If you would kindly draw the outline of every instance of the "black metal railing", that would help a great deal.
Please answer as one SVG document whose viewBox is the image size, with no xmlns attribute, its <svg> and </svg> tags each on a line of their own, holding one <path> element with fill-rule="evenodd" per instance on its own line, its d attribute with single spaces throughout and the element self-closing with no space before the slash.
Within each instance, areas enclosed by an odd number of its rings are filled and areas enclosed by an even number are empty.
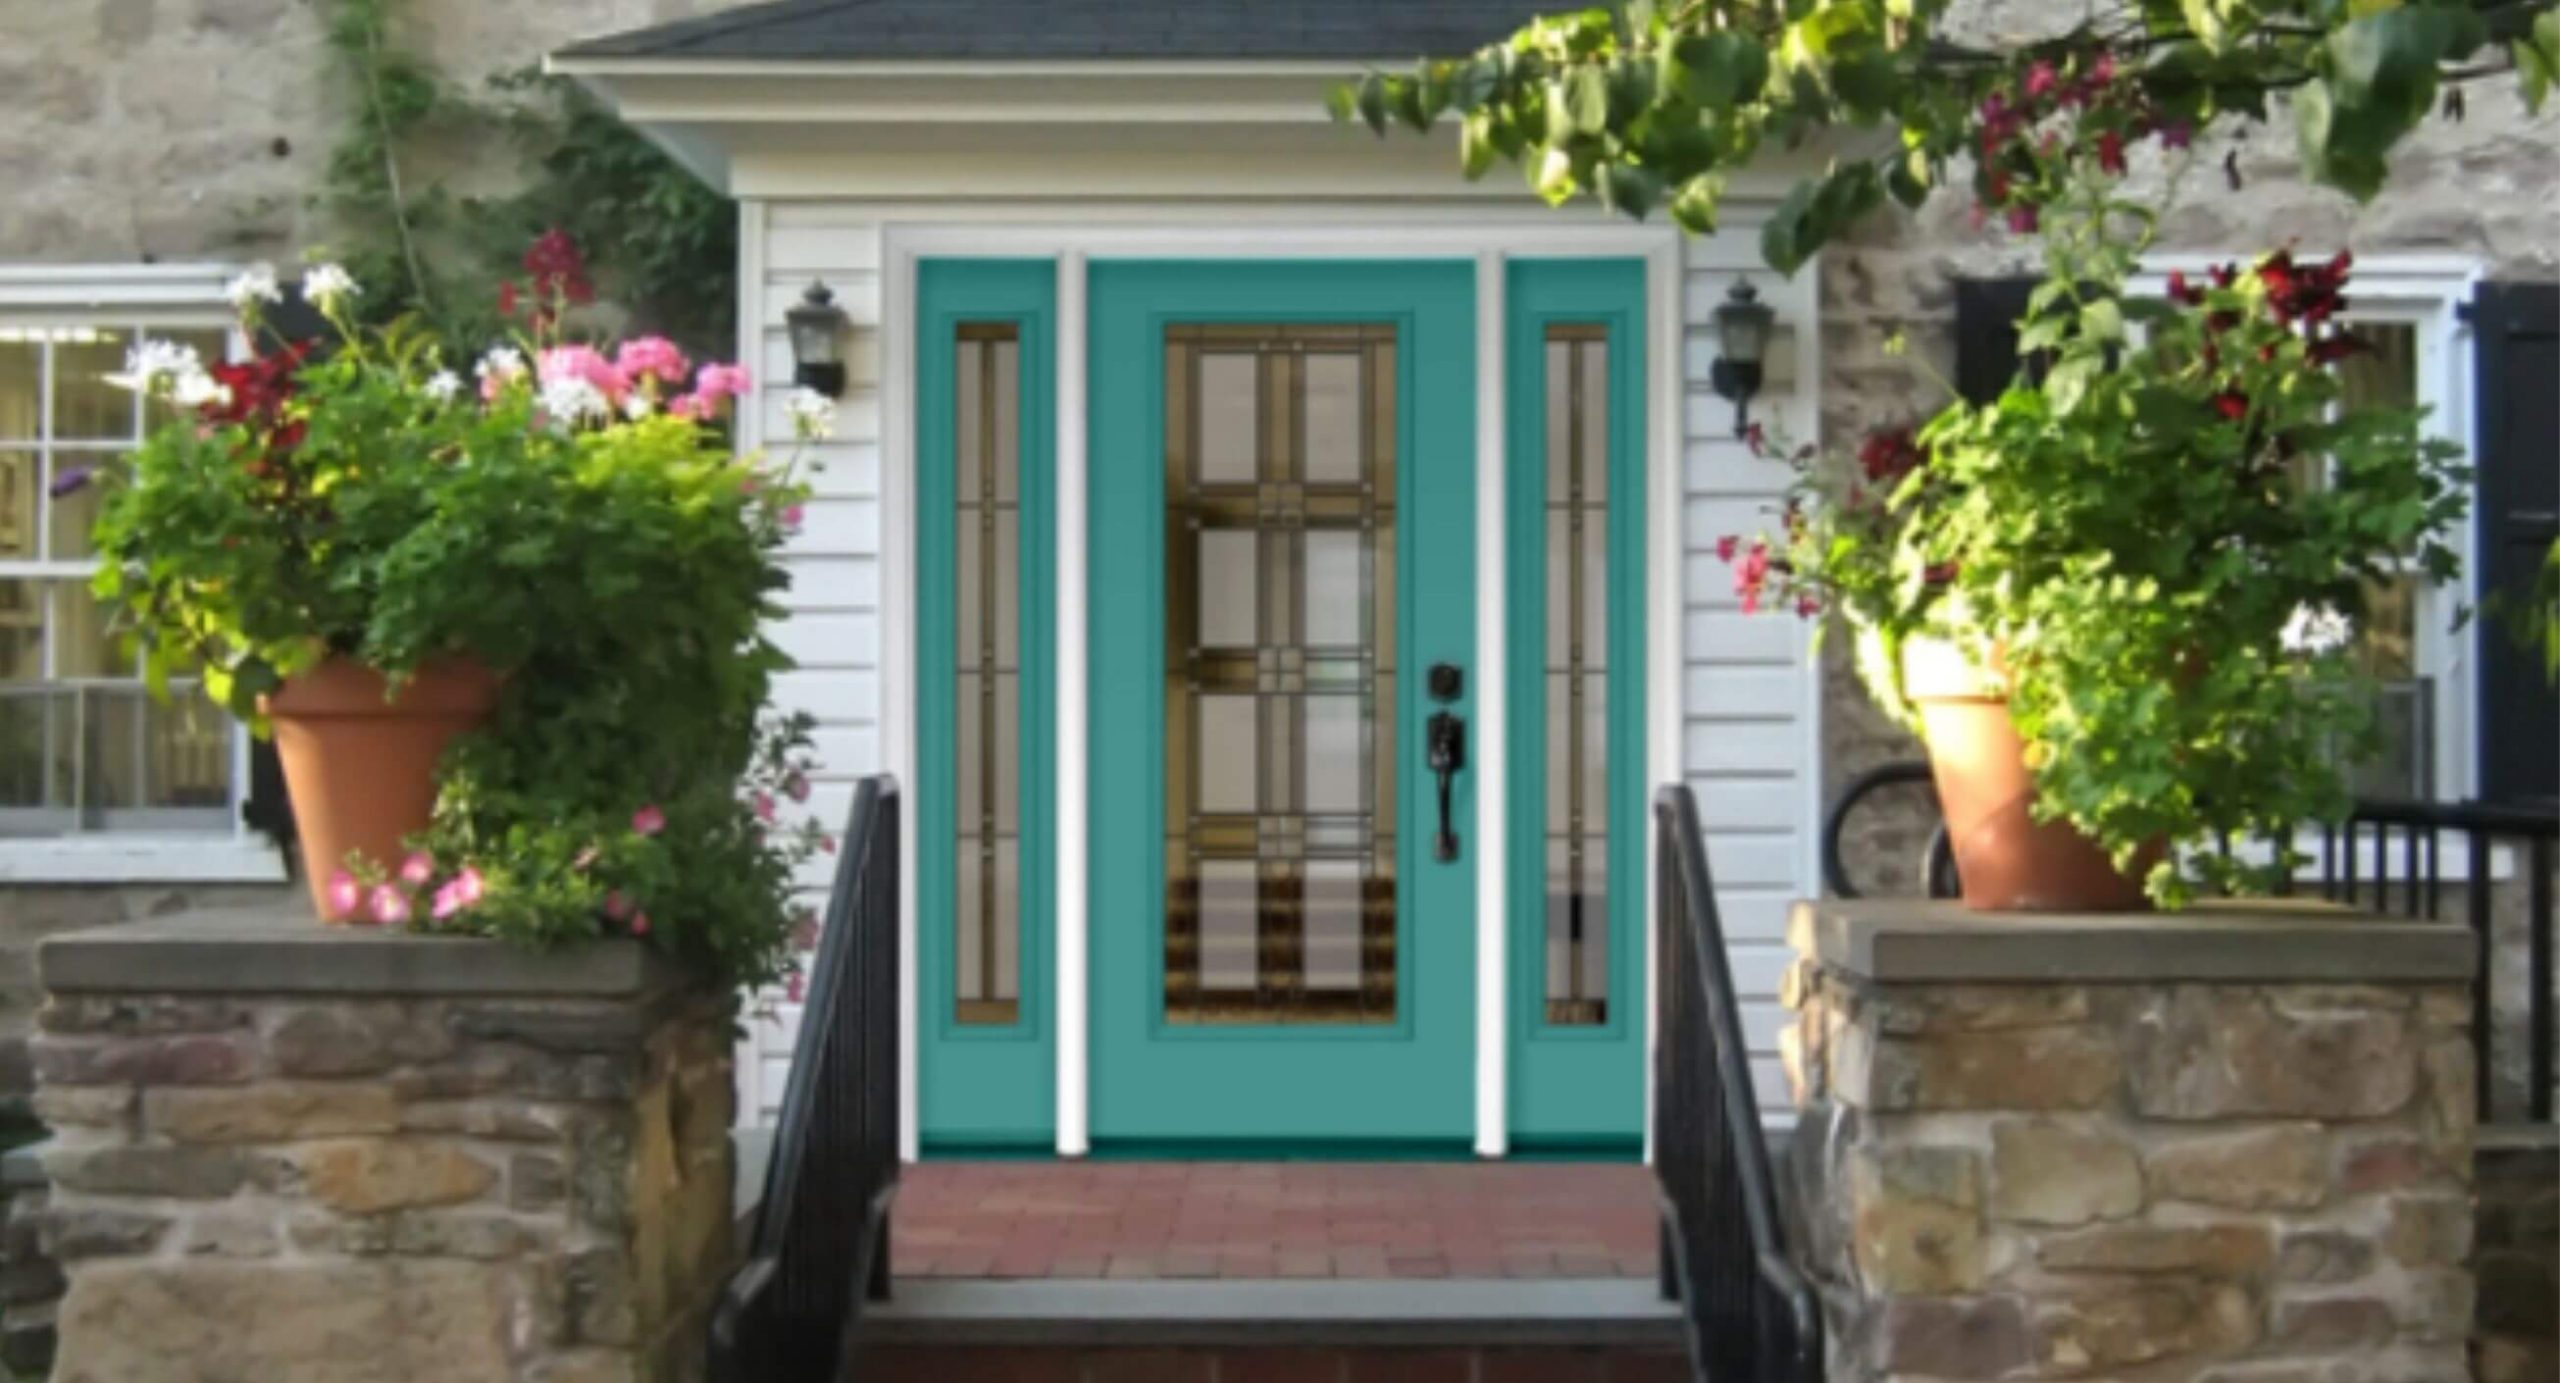
<svg viewBox="0 0 2560 1383">
<path fill-rule="evenodd" d="M 2555 869 L 2560 867 L 2560 805 L 2512 806 L 2478 802 L 2444 803 L 2358 800 L 2345 825 L 2323 829 L 2320 853 L 2322 891 L 2335 901 L 2416 918 L 2443 919 L 2447 894 L 2447 834 L 2457 835 L 2463 919 L 2480 944 L 2473 982 L 2473 1034 L 2480 1115 L 2494 1118 L 2501 1033 L 2498 979 L 2508 957 L 2497 936 L 2501 908 L 2522 904 L 2525 1108 L 2531 1121 L 2555 1119 L 2555 1051 L 2560 1049 L 2560 1001 L 2555 1000 L 2555 945 L 2560 943 L 2560 919 L 2555 919 Z M 1847 783 L 1825 815 L 1819 852 L 1825 885 L 1838 898 L 1860 897 L 1843 853 L 1855 813 L 1888 789 L 1931 781 L 1925 760 L 1882 764 Z M 1954 897 L 1956 877 L 1942 822 L 1931 833 L 1919 871 L 1928 897 Z"/>
<path fill-rule="evenodd" d="M 839 1383 L 844 1378 L 864 1300 L 888 1296 L 889 1212 L 899 1170 L 899 884 L 900 796 L 893 779 L 883 775 L 859 784 L 811 969 L 801 1023 L 748 1257 L 726 1285 L 710 1329 L 710 1376 L 714 1383 Z"/>
<path fill-rule="evenodd" d="M 1663 1288 L 1682 1305 L 1694 1371 L 1701 1383 L 1815 1383 L 1823 1368 L 1821 1320 L 1814 1292 L 1788 1251 L 1695 801 L 1688 788 L 1663 787 L 1655 800 L 1659 881 L 1659 1027 L 1654 1081 L 1654 1158 L 1664 1209 Z"/>
<path fill-rule="evenodd" d="M 2461 836 L 2463 916 L 2478 945 L 2472 1004 L 2478 1107 L 2483 1120 L 2495 1117 L 2494 1083 L 2499 1042 L 2497 978 L 2502 957 L 2497 930 L 2501 871 L 2522 895 L 2525 954 L 2524 1019 L 2526 1106 L 2530 1120 L 2549 1123 L 2554 1117 L 2554 1043 L 2560 1043 L 2560 1015 L 2554 1005 L 2555 864 L 2560 862 L 2560 808 L 2503 806 L 2476 802 L 2444 803 L 2359 801 L 2344 826 L 2323 831 L 2321 856 L 2323 890 L 2333 900 L 2414 917 L 2439 918 L 2443 915 L 2445 864 L 2441 837 L 2449 832 Z M 2393 870 L 2393 832 L 2398 832 L 2399 868 Z"/>
</svg>

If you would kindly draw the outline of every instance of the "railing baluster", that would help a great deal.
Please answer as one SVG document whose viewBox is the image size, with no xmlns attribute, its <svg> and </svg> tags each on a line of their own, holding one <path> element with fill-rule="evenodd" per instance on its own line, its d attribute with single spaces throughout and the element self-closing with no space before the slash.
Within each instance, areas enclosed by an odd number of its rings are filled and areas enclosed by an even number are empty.
<svg viewBox="0 0 2560 1383">
<path fill-rule="evenodd" d="M 857 791 L 809 978 L 802 1019 L 749 1258 L 725 1289 L 710 1330 L 710 1373 L 720 1383 L 842 1383 L 863 1299 L 886 1295 L 890 1275 L 888 1209 L 898 1170 L 899 1017 L 897 1003 L 900 801 L 894 782 L 884 776 L 865 780 Z"/>
<path fill-rule="evenodd" d="M 1664 1286 L 1682 1301 L 1695 1376 L 1707 1383 L 1814 1383 L 1822 1370 L 1821 1324 L 1811 1289 L 1787 1252 L 1694 798 L 1685 787 L 1672 786 L 1657 796 L 1659 1036 L 1655 1065 L 1655 1164 L 1665 1203 Z"/>
<path fill-rule="evenodd" d="M 2491 1047 L 2494 945 L 2492 921 L 2492 895 L 2493 885 L 2491 839 L 2487 831 L 2475 830 L 2468 834 L 2468 883 L 2465 891 L 2469 926 L 2476 939 L 2478 951 L 2472 988 L 2472 1030 L 2475 1053 L 2476 1110 L 2484 1121 L 2491 1113 L 2492 1094 Z"/>
<path fill-rule="evenodd" d="M 2555 1044 L 2560 1034 L 2555 1034 L 2554 989 L 2555 906 L 2554 888 L 2555 842 L 2548 834 L 2533 840 L 2529 851 L 2528 912 L 2528 1068 L 2530 1117 L 2539 1122 L 2549 1122 L 2554 1116 Z M 2485 1051 L 2479 1065 L 2487 1069 Z"/>
</svg>

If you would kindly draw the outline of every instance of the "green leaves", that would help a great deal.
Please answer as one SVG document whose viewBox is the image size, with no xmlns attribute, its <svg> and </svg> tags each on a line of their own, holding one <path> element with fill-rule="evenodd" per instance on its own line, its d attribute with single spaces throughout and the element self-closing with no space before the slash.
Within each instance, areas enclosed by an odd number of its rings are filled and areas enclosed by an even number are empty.
<svg viewBox="0 0 2560 1383">
<path fill-rule="evenodd" d="M 2432 110 L 2438 91 L 2441 65 L 2475 51 L 2486 38 L 2486 28 L 2468 7 L 2442 3 L 2406 5 L 2361 15 L 2329 33 L 2314 58 L 2324 78 L 2302 89 L 2295 97 L 2297 129 L 2307 170 L 2314 178 L 2335 185 L 2361 200 L 2370 199 L 2386 180 L 2388 151 Z"/>
<path fill-rule="evenodd" d="M 1767 80 L 1769 61 L 1766 49 L 1746 34 L 1727 29 L 1708 33 L 1684 33 L 1665 47 L 1659 57 L 1659 88 L 1665 97 L 1676 97 L 1703 111 L 1722 111 L 1759 92 Z"/>
<path fill-rule="evenodd" d="M 2554 5 L 2535 16 L 2529 33 L 2510 42 L 2510 54 L 2518 74 L 2521 92 L 2529 113 L 2539 114 L 2555 84 L 2560 84 L 2560 5 Z"/>
<path fill-rule="evenodd" d="M 1884 197 L 1883 179 L 1874 165 L 1862 162 L 1835 166 L 1823 179 L 1798 183 L 1763 226 L 1761 244 L 1763 256 L 1772 268 L 1789 275 L 1811 258 L 1825 242 L 1877 207 Z"/>
</svg>

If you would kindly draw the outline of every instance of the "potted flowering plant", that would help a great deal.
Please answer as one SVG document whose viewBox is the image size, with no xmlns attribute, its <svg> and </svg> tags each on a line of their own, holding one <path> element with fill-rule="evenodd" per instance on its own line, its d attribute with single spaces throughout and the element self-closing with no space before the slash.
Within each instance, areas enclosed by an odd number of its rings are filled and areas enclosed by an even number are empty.
<svg viewBox="0 0 2560 1383">
<path fill-rule="evenodd" d="M 1968 904 L 1982 908 L 2124 907 L 2185 902 L 2199 883 L 2235 891 L 2269 886 L 2300 863 L 2290 843 L 2297 823 L 2342 816 L 2349 801 L 2340 753 L 2370 742 L 2372 687 L 2344 646 L 2376 580 L 2412 568 L 2440 581 L 2456 571 L 2447 535 L 2464 510 L 2455 447 L 2425 436 L 2416 410 L 2346 407 L 2339 366 L 2364 347 L 2340 322 L 2352 257 L 2310 261 L 2283 250 L 2191 280 L 2170 274 L 2165 299 L 2137 298 L 2129 283 L 2153 236 L 2150 212 L 2111 195 L 2120 155 L 2103 143 L 2078 154 L 2047 146 L 2050 161 L 2020 172 L 2054 179 L 2037 218 L 2048 266 L 2021 326 L 2021 344 L 2042 366 L 1987 404 L 1955 403 L 1917 427 L 1873 435 L 1851 457 L 1799 452 L 1781 533 L 1725 542 L 1744 601 L 1840 615 L 1860 636 L 1859 672 L 1883 707 L 1926 739 Z M 2273 841 L 2272 859 L 2206 848 L 2238 837 Z"/>
<path fill-rule="evenodd" d="M 199 671 L 211 695 L 279 741 L 314 903 L 326 919 L 492 931 L 538 941 L 677 930 L 667 941 L 744 984 L 775 978 L 788 958 L 790 870 L 823 836 L 777 823 L 776 795 L 806 795 L 806 723 L 763 715 L 771 675 L 789 662 L 760 632 L 786 579 L 776 561 L 806 494 L 791 465 L 733 456 L 719 423 L 748 382 L 737 366 L 692 363 L 669 341 L 645 337 L 608 349 L 559 339 L 557 310 L 539 314 L 535 333 L 458 370 L 412 324 L 360 329 L 349 310 L 359 286 L 326 263 L 305 273 L 302 294 L 329 322 L 325 336 L 224 365 L 158 346 L 130 361 L 126 381 L 186 410 L 144 443 L 101 507 L 97 592 L 122 610 L 154 680 Z M 232 287 L 252 335 L 282 287 L 262 268 Z"/>
</svg>

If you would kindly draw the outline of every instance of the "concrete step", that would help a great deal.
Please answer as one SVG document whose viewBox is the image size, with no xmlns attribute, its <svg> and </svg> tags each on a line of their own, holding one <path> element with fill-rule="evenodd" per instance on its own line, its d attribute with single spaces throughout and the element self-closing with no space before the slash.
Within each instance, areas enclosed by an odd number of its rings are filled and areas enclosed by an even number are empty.
<svg viewBox="0 0 2560 1383">
<path fill-rule="evenodd" d="M 1317 1282 L 909 1281 L 867 1310 L 856 1380 L 873 1383 L 1369 1383 L 1689 1383 L 1680 1318 L 1647 1283 L 1620 1281 L 1328 1281 Z"/>
</svg>

